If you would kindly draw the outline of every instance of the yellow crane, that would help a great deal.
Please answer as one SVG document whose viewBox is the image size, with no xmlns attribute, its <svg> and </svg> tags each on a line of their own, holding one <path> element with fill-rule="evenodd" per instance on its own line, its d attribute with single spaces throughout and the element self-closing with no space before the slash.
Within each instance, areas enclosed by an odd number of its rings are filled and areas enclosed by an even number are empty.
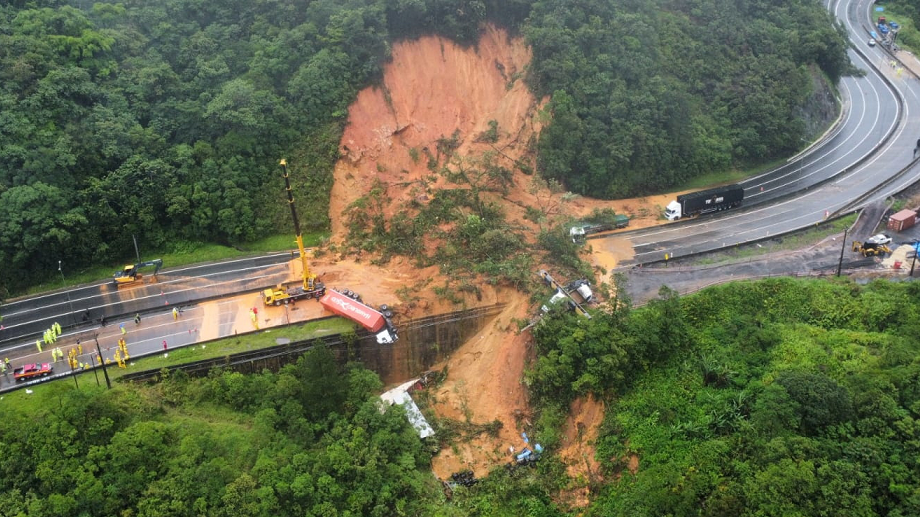
<svg viewBox="0 0 920 517">
<path fill-rule="evenodd" d="M 263 300 L 266 305 L 275 305 L 286 304 L 302 298 L 321 298 L 325 293 L 326 288 L 322 282 L 317 281 L 315 276 L 311 272 L 303 243 L 303 240 L 290 183 L 286 160 L 282 159 L 279 163 L 282 168 L 288 200 L 292 215 L 296 236 L 296 240 L 302 264 L 302 285 L 289 287 L 286 288 L 281 284 L 263 291 Z"/>
</svg>

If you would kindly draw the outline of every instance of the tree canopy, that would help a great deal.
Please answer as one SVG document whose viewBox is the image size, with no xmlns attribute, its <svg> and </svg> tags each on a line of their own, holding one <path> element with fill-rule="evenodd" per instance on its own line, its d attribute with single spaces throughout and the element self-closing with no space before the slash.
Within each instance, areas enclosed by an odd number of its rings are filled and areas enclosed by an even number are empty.
<svg viewBox="0 0 920 517">
<path fill-rule="evenodd" d="M 230 372 L 216 372 L 202 381 L 176 376 L 153 388 L 119 386 L 113 391 L 74 390 L 69 382 L 47 385 L 53 405 L 37 411 L 5 411 L 0 423 L 0 452 L 4 457 L 0 487 L 0 515 L 59 516 L 163 515 L 267 516 L 290 515 L 392 515 L 394 510 L 417 515 L 441 489 L 425 470 L 430 459 L 400 405 L 381 412 L 376 395 L 382 385 L 376 375 L 357 366 L 339 367 L 327 350 L 317 350 L 279 372 L 247 376 Z"/>
<path fill-rule="evenodd" d="M 0 284 L 14 291 L 52 274 L 59 259 L 74 267 L 117 262 L 131 255 L 133 234 L 146 249 L 167 249 L 185 241 L 240 244 L 272 232 L 290 231 L 276 164 L 281 156 L 290 160 L 307 231 L 327 228 L 331 176 L 348 107 L 360 89 L 379 81 L 393 41 L 433 32 L 473 45 L 484 21 L 499 23 L 526 37 L 535 52 L 527 80 L 537 95 L 551 95 L 548 122 L 536 146 L 540 171 L 576 192 L 603 197 L 649 192 L 737 163 L 768 159 L 794 150 L 803 136 L 799 110 L 809 95 L 809 76 L 819 69 L 834 82 L 845 68 L 844 39 L 819 4 L 804 0 L 782 3 L 713 1 L 593 2 L 463 0 L 239 1 L 164 0 L 85 3 L 60 0 L 6 2 L 0 8 L 0 264 Z"/>
<path fill-rule="evenodd" d="M 812 95 L 812 74 L 822 74 L 834 84 L 848 67 L 845 35 L 821 4 L 806 0 L 778 3 L 761 1 L 733 2 L 714 0 L 623 2 L 595 1 L 574 3 L 557 0 L 536 1 L 523 31 L 535 52 L 528 79 L 538 95 L 552 95 L 548 108 L 553 122 L 540 133 L 538 167 L 545 176 L 558 179 L 576 193 L 606 198 L 642 195 L 672 187 L 709 172 L 765 161 L 797 152 L 805 135 L 801 111 Z"/>
<path fill-rule="evenodd" d="M 588 319 L 560 314 L 539 324 L 534 335 L 539 356 L 526 375 L 547 425 L 560 422 L 557 416 L 573 397 L 591 393 L 606 400 L 608 410 L 597 440 L 597 458 L 607 479 L 586 515 L 852 516 L 913 515 L 920 513 L 920 492 L 915 481 L 920 471 L 916 434 L 920 428 L 920 387 L 918 285 L 878 281 L 862 288 L 850 282 L 777 279 L 726 284 L 681 299 L 665 288 L 659 299 L 643 309 L 620 308 Z M 626 470 L 631 457 L 638 458 L 638 471 Z"/>
</svg>

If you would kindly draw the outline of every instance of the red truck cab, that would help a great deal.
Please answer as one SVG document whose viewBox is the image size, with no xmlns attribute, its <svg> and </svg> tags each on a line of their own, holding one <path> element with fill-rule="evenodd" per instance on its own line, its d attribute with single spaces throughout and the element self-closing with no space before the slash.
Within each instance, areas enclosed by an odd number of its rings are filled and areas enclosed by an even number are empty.
<svg viewBox="0 0 920 517">
<path fill-rule="evenodd" d="M 15 381 L 19 381 L 37 377 L 46 376 L 51 374 L 53 370 L 53 366 L 49 363 L 33 363 L 31 364 L 26 364 L 21 367 L 14 370 L 13 374 Z"/>
</svg>

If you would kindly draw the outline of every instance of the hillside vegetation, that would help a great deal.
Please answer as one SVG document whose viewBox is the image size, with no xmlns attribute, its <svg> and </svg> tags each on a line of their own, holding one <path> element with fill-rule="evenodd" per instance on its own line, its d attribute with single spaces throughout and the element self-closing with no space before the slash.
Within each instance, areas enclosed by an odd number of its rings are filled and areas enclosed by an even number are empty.
<svg viewBox="0 0 920 517">
<path fill-rule="evenodd" d="M 556 429 L 569 399 L 590 393 L 605 397 L 608 412 L 596 444 L 602 471 L 586 481 L 597 496 L 588 515 L 835 516 L 904 516 L 920 514 L 920 492 L 915 481 L 920 473 L 920 340 L 919 284 L 879 281 L 862 288 L 850 282 L 778 280 L 725 284 L 682 299 L 663 287 L 660 299 L 632 313 L 627 305 L 589 320 L 567 316 L 546 320 L 535 332 L 539 357 L 527 378 L 543 409 L 543 421 L 549 429 Z M 638 456 L 640 466 L 634 475 L 627 470 L 628 459 Z"/>
<path fill-rule="evenodd" d="M 540 172 L 563 182 L 575 193 L 604 198 L 615 198 L 646 194 L 682 184 L 702 174 L 794 154 L 808 137 L 801 111 L 815 94 L 810 74 L 823 74 L 834 84 L 848 67 L 845 34 L 817 1 L 801 0 L 780 3 L 764 1 L 668 0 L 612 2 L 600 1 L 572 3 L 552 0 L 535 3 L 525 30 L 534 52 L 530 81 L 538 94 L 553 95 L 549 106 L 554 122 L 540 135 L 538 160 Z"/>
<path fill-rule="evenodd" d="M 204 241 L 236 245 L 273 232 L 291 232 L 276 164 L 282 155 L 298 166 L 292 169 L 306 229 L 327 228 L 330 185 L 348 107 L 362 88 L 379 81 L 392 41 L 436 32 L 469 44 L 475 41 L 482 22 L 490 19 L 525 35 L 535 51 L 528 82 L 536 93 L 552 95 L 549 124 L 535 145 L 540 171 L 580 193 L 609 197 L 669 187 L 704 172 L 777 156 L 794 150 L 803 136 L 799 111 L 810 93 L 809 74 L 821 70 L 834 82 L 844 68 L 843 40 L 817 2 L 797 0 L 777 6 L 750 1 L 742 8 L 729 1 L 641 3 L 530 1 L 408 2 L 385 0 L 259 2 L 175 0 L 73 3 L 58 0 L 6 1 L 0 8 L 0 258 L 0 287 L 11 292 L 55 273 L 57 259 L 76 269 L 86 265 L 114 263 L 132 255 L 134 234 L 143 249 L 167 250 Z"/>
<path fill-rule="evenodd" d="M 191 380 L 178 373 L 154 386 L 117 386 L 111 391 L 64 380 L 5 396 L 0 432 L 0 516 L 192 516 L 368 515 L 511 516 L 597 515 L 602 516 L 910 516 L 920 514 L 920 385 L 918 284 L 873 283 L 862 288 L 850 282 L 778 280 L 724 284 L 681 299 L 665 288 L 656 302 L 635 311 L 621 297 L 618 309 L 595 313 L 592 320 L 556 312 L 535 328 L 537 358 L 525 380 L 539 408 L 529 435 L 546 449 L 534 466 L 507 470 L 499 458 L 490 474 L 472 487 L 455 486 L 450 499 L 429 471 L 432 453 L 468 439 L 456 423 L 427 414 L 438 434 L 421 442 L 400 407 L 380 413 L 374 399 L 382 387 L 376 375 L 355 365 L 337 366 L 330 352 L 315 350 L 278 372 L 253 375 L 214 371 L 208 378 Z M 560 456 L 565 409 L 573 398 L 589 394 L 605 401 L 607 415 L 596 442 L 600 470 L 570 478 Z M 571 507 L 567 494 L 587 486 L 592 497 L 587 508 Z M 637 469 L 626 469 L 637 458 Z"/>
<path fill-rule="evenodd" d="M 245 375 L 229 372 L 194 381 L 181 377 L 171 378 L 153 388 L 120 386 L 110 392 L 93 387 L 80 392 L 65 382 L 42 387 L 48 407 L 20 412 L 6 410 L 0 424 L 0 452 L 4 457 L 0 487 L 0 516 L 161 516 L 393 515 L 393 509 L 418 515 L 426 494 L 437 493 L 437 483 L 423 471 L 429 457 L 400 407 L 381 413 L 375 399 L 381 383 L 374 373 L 354 367 L 338 368 L 330 351 L 311 352 L 277 374 Z"/>
</svg>

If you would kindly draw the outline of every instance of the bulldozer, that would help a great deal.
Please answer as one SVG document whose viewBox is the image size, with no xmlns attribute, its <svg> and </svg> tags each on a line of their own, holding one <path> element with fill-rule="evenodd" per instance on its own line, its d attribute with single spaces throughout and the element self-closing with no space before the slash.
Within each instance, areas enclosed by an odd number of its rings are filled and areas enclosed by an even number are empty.
<svg viewBox="0 0 920 517">
<path fill-rule="evenodd" d="M 873 257 L 891 253 L 891 249 L 887 245 L 869 242 L 864 243 L 860 241 L 853 241 L 852 246 L 852 251 L 860 253 L 865 257 Z"/>
</svg>

